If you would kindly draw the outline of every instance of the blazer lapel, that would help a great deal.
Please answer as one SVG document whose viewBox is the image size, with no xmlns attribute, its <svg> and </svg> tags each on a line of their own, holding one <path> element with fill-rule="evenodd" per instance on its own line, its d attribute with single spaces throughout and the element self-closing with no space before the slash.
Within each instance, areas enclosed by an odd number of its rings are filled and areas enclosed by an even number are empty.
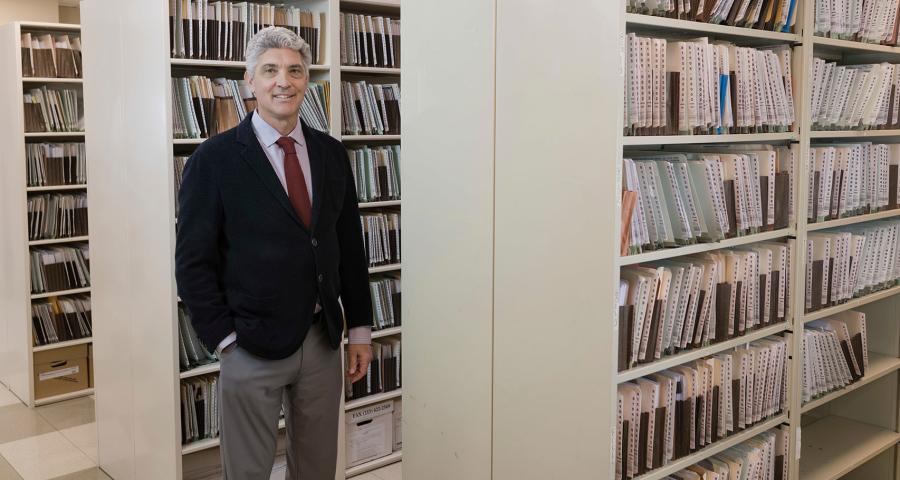
<svg viewBox="0 0 900 480">
<path fill-rule="evenodd" d="M 284 188 L 275 173 L 253 130 L 250 120 L 252 116 L 248 115 L 238 128 L 238 140 L 246 146 L 241 152 L 242 158 L 254 171 L 262 182 L 294 221 L 301 227 L 306 229 L 293 207 Z"/>
<path fill-rule="evenodd" d="M 322 146 L 316 137 L 314 132 L 301 120 L 304 135 L 307 145 L 307 151 L 310 162 L 310 171 L 312 178 L 313 192 L 312 215 L 312 220 L 311 231 L 315 230 L 325 196 L 323 190 L 324 186 L 325 168 L 325 153 Z"/>
</svg>

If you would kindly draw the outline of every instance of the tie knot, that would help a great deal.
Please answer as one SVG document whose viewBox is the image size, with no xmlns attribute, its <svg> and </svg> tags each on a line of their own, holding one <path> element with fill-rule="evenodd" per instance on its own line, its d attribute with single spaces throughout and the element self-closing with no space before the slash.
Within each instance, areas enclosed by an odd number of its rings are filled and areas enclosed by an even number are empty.
<svg viewBox="0 0 900 480">
<path fill-rule="evenodd" d="M 283 136 L 279 138 L 276 142 L 279 146 L 283 150 L 285 154 L 290 154 L 295 153 L 295 144 L 294 140 L 290 137 Z"/>
</svg>

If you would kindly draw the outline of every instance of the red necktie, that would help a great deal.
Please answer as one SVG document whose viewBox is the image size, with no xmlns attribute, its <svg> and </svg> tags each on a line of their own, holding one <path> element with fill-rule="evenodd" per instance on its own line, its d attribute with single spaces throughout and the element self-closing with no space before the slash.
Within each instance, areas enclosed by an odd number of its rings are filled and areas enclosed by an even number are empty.
<svg viewBox="0 0 900 480">
<path fill-rule="evenodd" d="M 310 227 L 311 223 L 311 207 L 309 195 L 305 178 L 296 153 L 294 140 L 289 137 L 281 137 L 276 142 L 282 149 L 284 153 L 284 169 L 289 199 L 295 210 L 305 226 Z"/>
</svg>

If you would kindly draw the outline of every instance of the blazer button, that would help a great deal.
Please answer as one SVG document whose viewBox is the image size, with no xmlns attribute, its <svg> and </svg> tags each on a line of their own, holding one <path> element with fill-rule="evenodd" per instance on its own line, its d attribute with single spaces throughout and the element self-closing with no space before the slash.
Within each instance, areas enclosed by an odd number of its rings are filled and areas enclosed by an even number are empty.
<svg viewBox="0 0 900 480">
<path fill-rule="evenodd" d="M 317 280 L 320 284 L 323 280 L 324 278 L 324 275 L 322 274 L 318 274 L 317 279 Z"/>
<path fill-rule="evenodd" d="M 311 243 L 313 247 L 317 247 L 318 246 L 318 242 L 316 238 L 312 238 Z"/>
</svg>

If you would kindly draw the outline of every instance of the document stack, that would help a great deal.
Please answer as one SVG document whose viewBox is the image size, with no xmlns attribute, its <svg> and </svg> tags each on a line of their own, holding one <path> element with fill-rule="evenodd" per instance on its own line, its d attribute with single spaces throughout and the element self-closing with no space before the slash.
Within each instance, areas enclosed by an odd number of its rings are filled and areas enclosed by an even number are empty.
<svg viewBox="0 0 900 480">
<path fill-rule="evenodd" d="M 401 339 L 378 339 L 372 341 L 373 360 L 370 364 L 365 377 L 354 383 L 345 382 L 347 400 L 352 400 L 379 393 L 389 392 L 401 388 Z"/>
<path fill-rule="evenodd" d="M 781 32 L 790 32 L 796 22 L 796 9 L 798 0 L 765 0 L 752 2 L 748 0 L 709 0 L 705 2 L 674 0 L 649 1 L 645 0 L 626 0 L 626 12 L 636 13 L 709 23 Z"/>
<path fill-rule="evenodd" d="M 370 267 L 394 264 L 400 263 L 400 214 L 392 212 L 381 212 L 379 213 L 366 213 L 360 215 L 365 247 Z"/>
<path fill-rule="evenodd" d="M 54 78 L 82 78 L 82 56 L 80 38 L 69 33 L 43 34 L 28 32 L 21 32 L 21 41 L 22 77 Z"/>
<path fill-rule="evenodd" d="M 721 250 L 635 266 L 621 268 L 619 289 L 618 370 L 622 371 L 686 350 L 698 348 L 742 336 L 749 332 L 785 321 L 790 309 L 790 260 L 793 240 L 784 243 L 762 242 L 735 249 Z"/>
<path fill-rule="evenodd" d="M 350 82 L 342 81 L 342 104 L 343 108 L 342 123 L 342 132 L 346 135 L 400 135 L 400 89 L 399 84 L 371 84 L 365 81 Z"/>
<path fill-rule="evenodd" d="M 626 39 L 626 64 L 624 124 L 626 135 L 748 134 L 782 132 L 789 131 L 795 120 L 791 68 L 791 48 L 784 46 L 761 49 L 741 47 L 725 42 L 711 41 L 706 37 L 685 41 L 640 37 L 630 32 Z"/>
<path fill-rule="evenodd" d="M 809 172 L 807 217 L 809 223 L 813 223 L 871 213 L 898 208 L 898 193 L 900 189 L 898 182 L 898 168 L 900 168 L 900 144 L 887 144 L 856 143 L 811 146 L 807 167 Z"/>
<path fill-rule="evenodd" d="M 67 194 L 53 193 L 55 194 L 32 195 L 28 197 L 27 207 L 28 211 L 28 220 L 29 240 L 36 240 L 86 236 L 88 232 L 88 209 L 86 193 Z"/>
<path fill-rule="evenodd" d="M 347 13 L 340 13 L 340 45 L 341 65 L 377 67 L 384 68 L 400 68 L 400 20 L 396 18 Z"/>
<path fill-rule="evenodd" d="M 219 437 L 219 412 L 218 389 L 218 375 L 206 375 L 183 380 L 180 385 L 182 443 L 186 444 L 204 439 Z"/>
<path fill-rule="evenodd" d="M 830 317 L 809 322 L 804 325 L 803 356 L 802 401 L 807 402 L 828 392 L 842 388 L 862 378 L 866 373 L 868 366 L 868 345 L 866 331 L 866 314 L 855 311 L 845 311 Z"/>
<path fill-rule="evenodd" d="M 32 248 L 30 252 L 31 274 L 31 283 L 32 293 L 36 294 L 61 291 L 86 287 L 90 286 L 89 261 L 89 252 L 87 244 L 77 244 L 73 247 L 61 246 L 37 248 Z"/>
<path fill-rule="evenodd" d="M 847 1 L 815 0 L 814 21 L 814 35 L 861 42 L 890 45 L 897 45 L 898 27 L 900 23 L 900 6 L 896 0 L 861 0 Z"/>
<path fill-rule="evenodd" d="M 900 69 L 896 65 L 887 63 L 852 65 L 842 65 L 819 58 L 814 58 L 810 93 L 812 130 L 829 130 L 894 129 L 900 127 L 900 92 L 896 91 L 900 78 Z"/>
<path fill-rule="evenodd" d="M 43 87 L 28 90 L 24 95 L 25 132 L 80 132 L 84 131 L 83 104 L 80 91 L 76 89 L 59 89 Z"/>
<path fill-rule="evenodd" d="M 83 338 L 92 337 L 92 325 L 90 297 L 82 295 L 63 297 L 52 297 L 48 299 L 39 300 L 32 303 L 33 340 L 35 346 L 40 346 Z"/>
<path fill-rule="evenodd" d="M 330 83 L 327 81 L 310 81 L 301 107 L 301 117 L 308 126 L 325 133 L 329 133 L 330 97 Z"/>
<path fill-rule="evenodd" d="M 400 200 L 400 145 L 390 145 L 386 146 L 364 146 L 347 149 L 354 177 L 359 203 L 369 202 L 395 200 Z"/>
<path fill-rule="evenodd" d="M 173 132 L 174 138 L 207 138 L 235 127 L 256 105 L 253 95 L 245 81 L 222 78 L 211 79 L 203 76 L 172 78 Z"/>
<path fill-rule="evenodd" d="M 178 305 L 179 352 L 180 370 L 185 371 L 214 362 L 219 360 L 214 353 L 210 353 L 200 340 L 193 327 L 191 321 L 190 316 L 184 306 Z"/>
<path fill-rule="evenodd" d="M 401 281 L 399 277 L 391 276 L 390 277 L 370 279 L 369 284 L 374 312 L 373 325 L 373 330 L 381 330 L 401 326 Z"/>
<path fill-rule="evenodd" d="M 325 23 L 325 13 L 308 11 L 293 6 L 246 2 L 195 0 L 169 0 L 170 43 L 171 57 L 213 60 L 240 61 L 245 59 L 246 45 L 250 38 L 262 28 L 273 25 L 287 28 L 298 34 L 309 44 L 313 63 L 321 64 L 324 57 L 322 27 Z"/>
<path fill-rule="evenodd" d="M 28 187 L 74 185 L 83 185 L 87 183 L 87 171 L 85 147 L 83 142 L 79 143 L 27 143 L 25 148 L 26 156 L 28 182 Z"/>
<path fill-rule="evenodd" d="M 694 152 L 627 152 L 630 157 L 623 160 L 623 231 L 622 254 L 633 254 L 648 250 L 686 245 L 701 242 L 713 242 L 744 235 L 788 227 L 793 204 L 792 179 L 794 160 L 798 155 L 797 147 L 751 146 L 683 147 Z"/>
<path fill-rule="evenodd" d="M 807 240 L 805 310 L 809 312 L 843 303 L 850 299 L 895 286 L 900 278 L 900 247 L 900 220 L 888 221 L 879 221 L 819 232 L 809 232 Z"/>
<path fill-rule="evenodd" d="M 618 478 L 633 478 L 674 461 L 785 411 L 788 404 L 787 383 L 790 334 L 783 337 L 769 337 L 738 348 L 618 385 L 616 448 L 616 470 Z"/>
<path fill-rule="evenodd" d="M 789 459 L 790 432 L 786 424 L 760 434 L 736 446 L 714 455 L 665 478 L 669 480 L 773 480 L 788 480 L 790 467 Z M 625 476 L 619 477 L 617 472 L 617 478 L 623 479 L 632 478 Z"/>
</svg>

